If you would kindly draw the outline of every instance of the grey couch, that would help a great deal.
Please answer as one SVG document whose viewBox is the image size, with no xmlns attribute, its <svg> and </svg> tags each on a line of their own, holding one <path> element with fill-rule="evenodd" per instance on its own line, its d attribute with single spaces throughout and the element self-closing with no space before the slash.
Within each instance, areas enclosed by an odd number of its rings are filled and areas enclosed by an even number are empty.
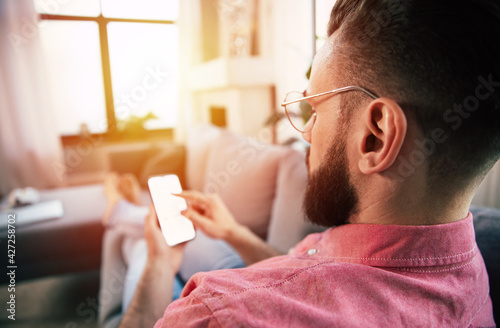
<svg viewBox="0 0 500 328">
<path fill-rule="evenodd" d="M 491 208 L 477 207 L 472 206 L 470 210 L 474 216 L 474 226 L 476 234 L 476 241 L 483 257 L 488 271 L 490 282 L 490 295 L 493 303 L 495 320 L 498 324 L 500 321 L 500 210 Z"/>
</svg>

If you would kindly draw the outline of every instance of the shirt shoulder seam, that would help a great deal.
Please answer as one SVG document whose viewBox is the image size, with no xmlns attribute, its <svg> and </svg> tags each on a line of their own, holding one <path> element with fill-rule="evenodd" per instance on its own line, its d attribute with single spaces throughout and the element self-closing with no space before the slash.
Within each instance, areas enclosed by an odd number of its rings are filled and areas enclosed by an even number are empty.
<svg viewBox="0 0 500 328">
<path fill-rule="evenodd" d="M 287 282 L 291 281 L 298 277 L 298 276 L 304 272 L 319 266 L 330 263 L 337 263 L 339 262 L 328 260 L 330 261 L 323 261 L 307 267 L 303 268 L 289 276 L 276 283 L 266 285 L 258 286 L 247 288 L 234 292 L 221 295 L 216 298 L 221 299 L 222 299 L 228 296 L 233 296 L 239 294 L 244 293 L 250 290 L 260 289 L 265 288 L 271 288 L 276 287 L 282 285 Z"/>
<path fill-rule="evenodd" d="M 477 317 L 479 314 L 483 309 L 487 302 L 489 297 L 489 293 L 488 293 L 484 300 L 482 304 L 479 308 L 477 312 L 471 317 L 469 324 L 469 326 L 471 326 L 473 322 Z"/>
<path fill-rule="evenodd" d="M 451 255 L 447 256 L 429 257 L 417 258 L 391 258 L 369 257 L 350 257 L 346 256 L 344 257 L 340 256 L 336 257 L 331 257 L 329 258 L 339 259 L 343 259 L 364 260 L 376 260 L 397 261 L 422 260 L 436 260 L 443 259 L 460 257 L 466 255 L 468 255 L 475 252 L 477 248 L 476 244 L 472 249 L 466 252 L 459 254 Z"/>
<path fill-rule="evenodd" d="M 473 263 L 473 259 L 470 259 L 468 262 L 462 265 L 439 270 L 429 270 L 417 269 L 401 267 L 399 268 L 390 268 L 396 271 L 416 272 L 417 273 L 438 273 L 449 272 L 461 269 L 462 268 L 469 266 Z"/>
<path fill-rule="evenodd" d="M 218 326 L 221 327 L 222 327 L 221 322 L 220 324 L 219 320 L 208 304 L 202 299 L 195 295 L 190 294 L 189 296 L 194 298 L 204 306 L 210 314 L 215 320 L 216 321 Z M 205 294 L 211 295 L 211 294 L 205 287 L 201 286 L 199 286 Z M 229 314 L 230 316 L 234 323 L 234 319 L 230 312 Z"/>
</svg>

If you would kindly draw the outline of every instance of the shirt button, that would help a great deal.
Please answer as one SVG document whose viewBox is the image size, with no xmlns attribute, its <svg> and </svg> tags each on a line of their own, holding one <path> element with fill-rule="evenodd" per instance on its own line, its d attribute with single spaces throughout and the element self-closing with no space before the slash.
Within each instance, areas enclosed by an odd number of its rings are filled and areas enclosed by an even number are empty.
<svg viewBox="0 0 500 328">
<path fill-rule="evenodd" d="M 308 251 L 308 255 L 314 255 L 319 251 L 315 249 L 311 249 Z"/>
</svg>

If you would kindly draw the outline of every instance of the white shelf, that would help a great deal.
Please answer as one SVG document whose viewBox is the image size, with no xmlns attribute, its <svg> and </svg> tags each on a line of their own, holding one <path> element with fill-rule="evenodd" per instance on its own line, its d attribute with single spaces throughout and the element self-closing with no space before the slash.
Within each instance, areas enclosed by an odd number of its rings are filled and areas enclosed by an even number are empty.
<svg viewBox="0 0 500 328">
<path fill-rule="evenodd" d="M 253 57 L 242 57 L 220 58 L 193 67 L 188 76 L 190 91 L 203 91 L 226 88 L 248 87 L 255 86 L 269 86 L 274 84 L 274 68 L 270 59 L 255 56 Z"/>
</svg>

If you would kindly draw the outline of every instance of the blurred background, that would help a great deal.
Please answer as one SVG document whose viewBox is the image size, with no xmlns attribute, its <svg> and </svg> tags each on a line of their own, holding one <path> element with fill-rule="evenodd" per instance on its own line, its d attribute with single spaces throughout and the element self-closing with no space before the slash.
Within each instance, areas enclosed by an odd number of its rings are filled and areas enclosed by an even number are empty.
<svg viewBox="0 0 500 328">
<path fill-rule="evenodd" d="M 186 137 L 186 131 L 200 123 L 210 123 L 271 143 L 281 143 L 292 137 L 299 137 L 282 119 L 281 101 L 287 91 L 304 89 L 307 84 L 307 74 L 316 50 L 326 40 L 326 26 L 334 0 L 119 0 L 1 0 L 0 115 L 0 194 L 6 195 L 11 189 L 26 186 L 45 188 L 101 182 L 105 172 L 115 168 L 113 154 L 131 150 L 145 150 L 172 142 L 182 143 Z"/>
<path fill-rule="evenodd" d="M 141 165 L 139 156 L 127 155 L 128 151 L 152 152 L 173 142 L 184 143 L 188 129 L 201 123 L 210 123 L 271 143 L 283 143 L 292 138 L 300 138 L 282 118 L 281 100 L 288 91 L 305 89 L 307 82 L 307 74 L 314 54 L 326 39 L 326 26 L 335 0 L 19 0 L 1 0 L 0 113 L 0 197 L 19 187 L 49 188 L 100 182 L 108 170 L 133 171 Z M 479 205 L 500 207 L 500 170 L 497 166 L 479 191 L 475 201 Z M 127 158 L 129 166 L 123 166 Z"/>
</svg>

